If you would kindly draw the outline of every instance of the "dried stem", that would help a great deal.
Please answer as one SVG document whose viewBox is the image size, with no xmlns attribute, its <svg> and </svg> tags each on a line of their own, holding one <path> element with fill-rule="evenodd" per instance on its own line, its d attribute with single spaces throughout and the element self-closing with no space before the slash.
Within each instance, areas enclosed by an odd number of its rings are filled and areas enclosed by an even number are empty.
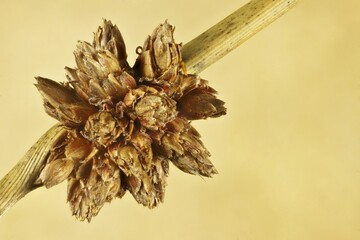
<svg viewBox="0 0 360 240">
<path fill-rule="evenodd" d="M 300 0 L 253 0 L 196 38 L 184 45 L 182 52 L 188 73 L 199 73 L 207 67 L 221 58 L 252 36 L 266 26 L 282 15 Z M 52 148 L 65 134 L 65 129 L 59 125 L 55 125 L 44 134 L 30 149 L 12 170 L 4 177 L 0 181 L 0 216 L 8 209 L 28 193 L 38 187 L 36 183 L 40 173 L 46 162 L 49 152 Z"/>
<path fill-rule="evenodd" d="M 66 132 L 65 129 L 58 125 L 55 125 L 46 132 L 28 151 L 25 155 L 7 175 L 0 180 L 0 216 L 20 199 L 28 193 L 38 187 L 35 182 L 39 176 L 40 172 L 44 166 L 49 152 L 59 139 L 63 137 Z"/>
<path fill-rule="evenodd" d="M 206 68 L 233 50 L 252 36 L 281 16 L 297 3 L 300 1 L 298 0 L 253 0 L 248 3 L 206 31 L 183 46 L 182 51 L 183 58 L 186 64 L 187 72 L 196 74 L 201 72 Z"/>
</svg>

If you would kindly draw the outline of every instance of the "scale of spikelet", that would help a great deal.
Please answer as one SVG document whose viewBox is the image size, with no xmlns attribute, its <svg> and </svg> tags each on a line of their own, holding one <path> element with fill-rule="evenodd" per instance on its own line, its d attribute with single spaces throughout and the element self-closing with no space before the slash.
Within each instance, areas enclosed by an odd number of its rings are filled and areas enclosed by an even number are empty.
<svg viewBox="0 0 360 240">
<path fill-rule="evenodd" d="M 97 215 L 102 206 L 116 197 L 122 197 L 128 190 L 137 202 L 151 208 L 163 201 L 167 175 L 169 170 L 169 161 L 185 172 L 209 177 L 218 172 L 207 157 L 211 156 L 200 140 L 200 135 L 190 124 L 189 120 L 204 119 L 208 117 L 215 117 L 225 114 L 224 103 L 215 97 L 216 92 L 197 76 L 183 73 L 181 54 L 181 45 L 174 42 L 173 35 L 173 27 L 166 22 L 158 26 L 145 42 L 144 46 L 136 51 L 139 55 L 133 68 L 129 66 L 124 42 L 119 30 L 109 21 L 104 20 L 103 24 L 94 35 L 94 40 L 92 44 L 80 41 L 75 51 L 76 68 L 65 68 L 68 82 L 61 84 L 45 78 L 37 77 L 37 87 L 43 97 L 45 109 L 48 114 L 60 121 L 67 130 L 67 137 L 53 149 L 39 179 L 48 188 L 68 179 L 68 199 L 73 213 L 78 219 L 90 221 L 93 216 Z"/>
</svg>

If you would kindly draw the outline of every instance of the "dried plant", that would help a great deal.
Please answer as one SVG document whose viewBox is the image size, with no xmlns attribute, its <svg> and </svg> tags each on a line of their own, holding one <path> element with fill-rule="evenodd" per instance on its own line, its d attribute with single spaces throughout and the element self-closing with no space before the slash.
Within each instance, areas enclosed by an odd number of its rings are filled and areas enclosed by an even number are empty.
<svg viewBox="0 0 360 240">
<path fill-rule="evenodd" d="M 218 172 L 209 160 L 210 155 L 201 141 L 199 133 L 191 126 L 190 120 L 204 119 L 224 115 L 226 111 L 223 101 L 217 99 L 215 90 L 208 86 L 207 82 L 196 75 L 186 74 L 181 55 L 181 45 L 174 42 L 173 33 L 174 29 L 169 23 L 160 24 L 146 40 L 143 47 L 137 49 L 139 55 L 133 67 L 129 66 L 124 42 L 120 32 L 110 21 L 104 20 L 102 26 L 96 31 L 92 44 L 80 40 L 74 53 L 78 68 L 65 68 L 68 81 L 61 84 L 45 78 L 37 77 L 37 87 L 43 98 L 46 112 L 61 122 L 67 128 L 67 138 L 55 146 L 47 163 L 40 175 L 40 182 L 48 188 L 68 179 L 68 199 L 73 213 L 78 219 L 90 221 L 93 216 L 97 215 L 102 206 L 116 197 L 122 197 L 126 191 L 130 192 L 138 203 L 151 208 L 163 201 L 170 161 L 182 171 L 192 174 L 209 177 Z"/>
<path fill-rule="evenodd" d="M 37 86 L 43 97 L 46 112 L 60 122 L 46 132 L 0 182 L 0 216 L 25 195 L 40 186 L 51 187 L 67 179 L 68 183 L 68 197 L 73 213 L 78 219 L 91 221 L 105 203 L 130 191 L 138 202 L 151 208 L 163 200 L 169 165 L 169 161 L 185 172 L 209 177 L 217 171 L 208 159 L 209 154 L 200 140 L 200 136 L 191 125 L 189 121 L 210 117 L 217 117 L 226 113 L 222 102 L 215 97 L 216 92 L 208 86 L 207 82 L 196 75 L 228 53 L 293 7 L 300 0 L 253 0 L 248 3 L 182 47 L 173 41 L 173 28 L 167 23 L 160 25 L 137 51 L 139 55 L 134 66 L 130 67 L 126 60 L 125 45 L 119 30 L 106 20 L 95 34 L 93 43 L 80 42 L 75 50 L 76 68 L 66 68 L 68 82 L 60 84 L 49 79 L 37 77 Z"/>
</svg>

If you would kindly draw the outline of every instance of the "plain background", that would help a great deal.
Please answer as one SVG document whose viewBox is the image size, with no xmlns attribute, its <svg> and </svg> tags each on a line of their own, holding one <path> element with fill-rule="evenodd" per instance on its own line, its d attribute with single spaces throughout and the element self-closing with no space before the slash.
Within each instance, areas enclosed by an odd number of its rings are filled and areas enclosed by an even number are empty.
<svg viewBox="0 0 360 240">
<path fill-rule="evenodd" d="M 49 190 L 39 189 L 29 194 L 0 218 L 0 239 L 56 240 L 73 239 L 97 240 L 102 239 L 322 239 L 360 239 L 360 72 L 359 68 L 360 48 L 360 2 L 356 0 L 340 1 L 319 0 L 304 1 L 278 20 L 202 73 L 203 78 L 208 79 L 228 108 L 228 114 L 224 117 L 194 123 L 202 135 L 204 141 L 220 174 L 210 180 L 188 175 L 171 166 L 165 202 L 156 209 L 149 210 L 137 204 L 129 194 L 106 205 L 90 224 L 76 221 L 71 215 L 66 199 L 66 183 L 59 185 Z M 187 42 L 247 2 L 242 0 L 234 1 L 153 0 L 137 1 L 126 0 L 78 1 L 0 1 L 0 176 L 4 176 L 44 132 L 56 122 L 43 112 L 41 97 L 33 85 L 35 76 L 39 75 L 64 82 L 64 65 L 75 66 L 73 52 L 77 40 L 91 41 L 93 33 L 104 17 L 113 21 L 121 30 L 127 46 L 130 64 L 135 60 L 135 49 L 155 27 L 166 19 L 176 27 L 175 38 L 178 42 Z"/>
</svg>

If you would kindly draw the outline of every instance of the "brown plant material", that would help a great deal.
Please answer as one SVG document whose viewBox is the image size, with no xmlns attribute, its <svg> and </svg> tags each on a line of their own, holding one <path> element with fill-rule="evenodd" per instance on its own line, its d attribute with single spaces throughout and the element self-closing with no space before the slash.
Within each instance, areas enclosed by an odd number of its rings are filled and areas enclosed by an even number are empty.
<svg viewBox="0 0 360 240">
<path fill-rule="evenodd" d="M 75 51 L 76 68 L 65 67 L 68 82 L 61 84 L 46 78 L 37 77 L 37 87 L 43 98 L 46 112 L 61 122 L 67 129 L 67 138 L 53 150 L 39 178 L 46 187 L 51 187 L 67 179 L 68 183 L 68 199 L 73 213 L 78 219 L 90 221 L 92 217 L 97 215 L 102 206 L 116 197 L 122 197 L 126 191 L 130 192 L 138 203 L 151 208 L 163 201 L 166 181 L 169 171 L 169 160 L 182 171 L 192 174 L 210 177 L 218 172 L 209 160 L 210 155 L 201 141 L 199 133 L 191 126 L 190 120 L 205 119 L 209 117 L 218 117 L 227 113 L 223 102 L 215 97 L 216 91 L 208 86 L 206 81 L 195 75 L 187 75 L 181 58 L 181 44 L 174 43 L 173 34 L 174 29 L 169 23 L 160 24 L 137 51 L 139 55 L 133 68 L 129 67 L 124 41 L 118 28 L 109 21 L 104 20 L 103 24 L 94 35 L 94 40 L 92 44 L 80 41 Z"/>
</svg>

